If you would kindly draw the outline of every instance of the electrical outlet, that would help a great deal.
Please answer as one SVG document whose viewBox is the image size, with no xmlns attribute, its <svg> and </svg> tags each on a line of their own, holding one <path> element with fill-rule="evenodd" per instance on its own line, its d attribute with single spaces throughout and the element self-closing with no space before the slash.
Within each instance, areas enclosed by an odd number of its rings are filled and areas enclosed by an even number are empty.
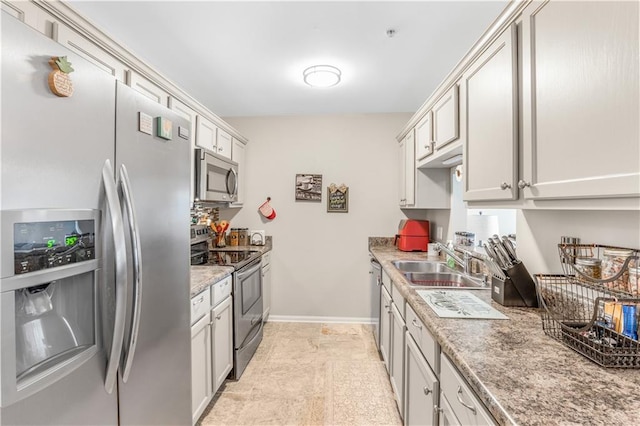
<svg viewBox="0 0 640 426">
<path fill-rule="evenodd" d="M 442 226 L 438 226 L 436 229 L 437 238 L 438 240 L 442 240 L 443 238 L 443 228 Z"/>
</svg>

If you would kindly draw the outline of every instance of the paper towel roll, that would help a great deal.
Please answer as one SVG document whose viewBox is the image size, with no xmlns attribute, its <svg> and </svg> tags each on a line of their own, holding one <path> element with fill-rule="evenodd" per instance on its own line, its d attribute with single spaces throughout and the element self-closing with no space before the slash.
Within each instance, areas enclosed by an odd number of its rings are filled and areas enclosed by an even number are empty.
<svg viewBox="0 0 640 426">
<path fill-rule="evenodd" d="M 484 215 L 481 214 L 477 215 L 471 215 L 467 216 L 467 227 L 468 231 L 475 233 L 476 244 L 480 245 L 486 241 L 487 239 L 495 234 L 499 235 L 499 225 L 497 216 L 493 215 Z"/>
</svg>

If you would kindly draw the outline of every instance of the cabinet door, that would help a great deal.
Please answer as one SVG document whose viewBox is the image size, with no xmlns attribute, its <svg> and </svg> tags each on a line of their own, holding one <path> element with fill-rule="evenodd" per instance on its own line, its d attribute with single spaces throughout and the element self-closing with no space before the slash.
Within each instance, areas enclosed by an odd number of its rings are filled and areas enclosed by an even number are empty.
<svg viewBox="0 0 640 426">
<path fill-rule="evenodd" d="M 232 324 L 233 320 L 232 313 L 232 297 L 229 297 L 213 309 L 212 314 L 212 321 L 213 327 L 212 331 L 213 337 L 212 341 L 213 347 L 213 392 L 215 393 L 223 383 L 233 366 L 233 337 Z"/>
<path fill-rule="evenodd" d="M 437 101 L 433 108 L 433 136 L 436 150 L 458 139 L 459 135 L 459 120 L 458 97 L 458 86 L 456 84 Z"/>
<path fill-rule="evenodd" d="M 523 172 L 519 183 L 526 199 L 622 197 L 640 195 L 640 138 L 638 122 L 639 111 L 639 55 L 638 24 L 639 2 L 559 2 L 532 3 L 523 13 L 522 34 L 523 56 Z"/>
<path fill-rule="evenodd" d="M 51 37 L 51 31 L 50 26 L 54 19 L 55 18 L 32 1 L 16 0 L 3 0 L 1 5 L 2 11 L 6 12 L 17 19 L 48 37 Z"/>
<path fill-rule="evenodd" d="M 129 76 L 129 86 L 156 102 L 164 106 L 168 106 L 170 94 L 146 78 L 134 71 L 130 71 Z"/>
<path fill-rule="evenodd" d="M 405 322 L 398 308 L 395 303 L 392 303 L 391 327 L 391 338 L 390 351 L 391 351 L 389 372 L 391 385 L 393 390 L 401 418 L 403 417 L 404 405 L 403 395 L 404 393 L 404 364 L 405 358 L 404 354 L 405 348 Z"/>
<path fill-rule="evenodd" d="M 216 143 L 217 127 L 209 120 L 202 116 L 198 115 L 196 121 L 196 128 L 195 145 L 198 147 L 207 149 L 213 152 L 217 152 Z"/>
<path fill-rule="evenodd" d="M 266 322 L 268 318 L 270 312 L 271 298 L 271 278 L 270 263 L 262 266 L 262 283 L 263 287 L 262 291 L 263 299 L 263 321 Z"/>
<path fill-rule="evenodd" d="M 208 404 L 212 396 L 212 372 L 211 343 L 210 316 L 206 315 L 191 327 L 191 369 L 192 391 L 192 418 L 194 425 Z"/>
<path fill-rule="evenodd" d="M 510 27 L 476 60 L 463 77 L 466 117 L 466 137 L 464 143 L 464 201 L 487 200 L 512 200 L 518 197 L 517 179 L 518 161 L 517 62 L 515 38 L 516 28 L 515 24 Z"/>
<path fill-rule="evenodd" d="M 92 42 L 69 27 L 59 22 L 52 23 L 52 35 L 54 40 L 82 56 L 106 72 L 113 76 L 118 80 L 126 83 L 128 79 L 129 71 L 128 67 L 123 63 L 96 45 Z"/>
<path fill-rule="evenodd" d="M 411 206 L 415 203 L 415 175 L 416 171 L 415 162 L 415 139 L 414 130 L 412 129 L 405 137 L 399 146 L 400 150 L 400 207 Z"/>
<path fill-rule="evenodd" d="M 442 392 L 440 392 L 439 409 L 439 423 L 438 421 L 439 426 L 460 426 L 460 423 L 456 417 L 451 406 Z"/>
<path fill-rule="evenodd" d="M 381 287 L 381 297 L 380 301 L 381 305 L 380 310 L 380 333 L 379 350 L 385 367 L 389 372 L 390 366 L 391 322 L 391 297 L 388 291 L 383 287 Z"/>
<path fill-rule="evenodd" d="M 232 142 L 231 159 L 238 163 L 238 182 L 237 201 L 232 204 L 235 205 L 241 205 L 244 203 L 245 191 L 246 170 L 245 165 L 245 161 L 246 145 L 240 141 L 232 137 Z"/>
<path fill-rule="evenodd" d="M 230 134 L 219 128 L 218 127 L 217 132 L 216 141 L 217 153 L 228 158 L 232 158 L 232 138 Z"/>
<path fill-rule="evenodd" d="M 169 108 L 190 121 L 189 136 L 191 148 L 190 165 L 191 175 L 190 185 L 190 200 L 195 199 L 195 162 L 194 153 L 196 129 L 196 121 L 197 113 L 188 106 L 174 97 L 169 97 Z"/>
<path fill-rule="evenodd" d="M 405 403 L 404 410 L 404 425 L 433 425 L 437 424 L 437 414 L 436 409 L 438 401 L 439 387 L 439 383 L 437 378 L 421 353 L 410 334 L 407 332 L 405 338 L 405 352 L 404 399 Z"/>
<path fill-rule="evenodd" d="M 418 123 L 415 128 L 416 159 L 418 162 L 433 153 L 432 118 L 432 111 L 429 111 Z"/>
</svg>

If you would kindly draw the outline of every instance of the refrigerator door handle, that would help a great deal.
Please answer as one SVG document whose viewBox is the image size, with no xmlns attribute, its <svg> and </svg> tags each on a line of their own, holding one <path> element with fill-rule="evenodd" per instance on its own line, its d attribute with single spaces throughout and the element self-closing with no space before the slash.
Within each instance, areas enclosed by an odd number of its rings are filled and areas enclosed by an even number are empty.
<svg viewBox="0 0 640 426">
<path fill-rule="evenodd" d="M 115 312 L 113 336 L 105 379 L 105 388 L 109 395 L 113 391 L 117 378 L 117 372 L 122 351 L 123 340 L 125 327 L 126 305 L 126 290 L 128 279 L 126 253 L 126 247 L 123 218 L 112 166 L 108 158 L 102 168 L 102 176 L 106 197 L 106 201 L 110 214 L 114 246 L 115 274 Z"/>
<path fill-rule="evenodd" d="M 131 368 L 137 343 L 141 312 L 142 292 L 141 282 L 142 272 L 141 247 L 138 223 L 135 211 L 135 208 L 131 194 L 131 186 L 126 167 L 123 163 L 120 169 L 120 186 L 122 190 L 123 198 L 123 204 L 127 214 L 130 236 L 132 244 L 132 249 L 133 271 L 134 275 L 133 284 L 133 312 L 129 337 L 129 341 L 125 349 L 125 357 L 124 368 L 122 372 L 122 379 L 126 384 Z"/>
</svg>

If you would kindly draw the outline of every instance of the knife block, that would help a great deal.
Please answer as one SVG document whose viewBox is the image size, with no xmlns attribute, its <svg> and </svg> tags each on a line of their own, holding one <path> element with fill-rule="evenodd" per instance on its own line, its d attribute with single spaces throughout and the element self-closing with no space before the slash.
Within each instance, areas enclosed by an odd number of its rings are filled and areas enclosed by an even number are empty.
<svg viewBox="0 0 640 426">
<path fill-rule="evenodd" d="M 521 262 L 508 269 L 504 270 L 507 279 L 503 281 L 492 275 L 492 299 L 503 306 L 522 307 L 538 307 L 538 302 L 535 284 L 523 263 Z"/>
</svg>

